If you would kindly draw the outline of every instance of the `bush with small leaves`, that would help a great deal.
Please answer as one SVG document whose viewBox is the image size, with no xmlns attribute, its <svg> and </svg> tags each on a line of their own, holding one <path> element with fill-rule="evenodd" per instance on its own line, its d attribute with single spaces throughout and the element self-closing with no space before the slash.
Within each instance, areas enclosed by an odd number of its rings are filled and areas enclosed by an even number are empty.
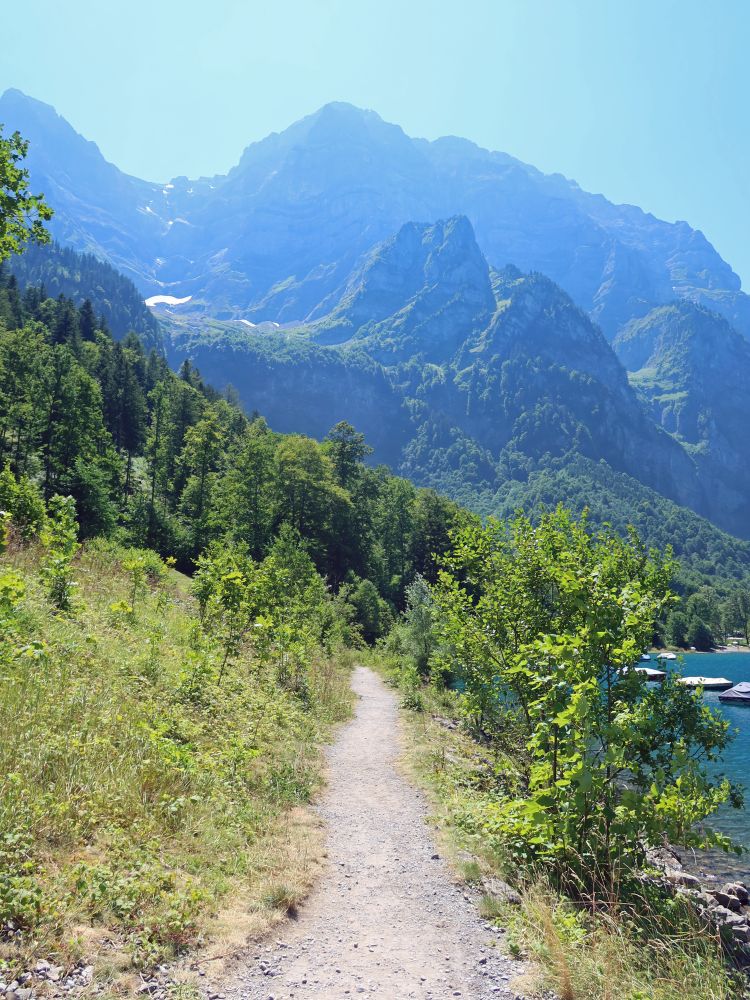
<svg viewBox="0 0 750 1000">
<path fill-rule="evenodd" d="M 72 577 L 71 565 L 79 547 L 77 539 L 78 527 L 76 519 L 75 503 L 72 497 L 64 497 L 57 495 L 51 498 L 48 505 L 48 518 L 42 538 L 47 551 L 42 567 L 41 574 L 46 586 L 49 599 L 61 611 L 69 612 L 72 608 L 72 595 L 76 585 Z"/>
<path fill-rule="evenodd" d="M 43 529 L 45 521 L 45 509 L 42 496 L 37 486 L 24 475 L 16 479 L 7 464 L 0 473 L 0 510 L 8 514 L 20 538 L 26 542 L 39 535 Z"/>
</svg>

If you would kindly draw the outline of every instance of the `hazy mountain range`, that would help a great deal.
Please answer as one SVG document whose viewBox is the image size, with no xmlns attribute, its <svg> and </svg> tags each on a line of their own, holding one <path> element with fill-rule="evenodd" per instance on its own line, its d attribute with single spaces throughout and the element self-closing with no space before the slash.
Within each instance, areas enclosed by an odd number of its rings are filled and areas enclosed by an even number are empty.
<svg viewBox="0 0 750 1000">
<path fill-rule="evenodd" d="M 52 229 L 58 240 L 103 257 L 131 276 L 144 294 L 192 295 L 194 306 L 218 318 L 241 317 L 251 320 L 300 321 L 324 314 L 338 298 L 355 264 L 370 248 L 410 221 L 429 222 L 463 213 L 472 222 L 479 247 L 493 268 L 511 263 L 525 271 L 540 271 L 556 282 L 612 336 L 624 323 L 676 298 L 696 302 L 722 313 L 742 332 L 750 335 L 750 305 L 738 278 L 702 234 L 683 222 L 668 224 L 632 206 L 616 206 L 559 175 L 546 175 L 504 153 L 487 151 L 463 139 L 448 137 L 432 142 L 412 138 L 374 113 L 343 104 L 330 104 L 279 133 L 247 147 L 240 160 L 226 175 L 191 180 L 180 176 L 160 185 L 130 177 L 105 161 L 95 144 L 84 139 L 51 107 L 10 89 L 0 99 L 0 120 L 32 141 L 29 163 L 33 177 L 57 210 Z"/>
<path fill-rule="evenodd" d="M 107 260 L 131 277 L 143 295 L 170 295 L 190 301 L 162 312 L 168 353 L 175 364 L 189 356 L 213 384 L 235 386 L 247 408 L 262 412 L 276 429 L 323 435 L 337 420 L 348 419 L 367 434 L 378 460 L 487 512 L 539 495 L 541 481 L 558 492 L 545 500 L 585 499 L 602 517 L 660 509 L 660 496 L 707 517 L 728 531 L 750 538 L 750 448 L 746 433 L 750 306 L 737 277 L 702 234 L 683 222 L 668 224 L 631 206 L 616 206 L 558 175 L 547 176 L 503 153 L 489 152 L 461 139 L 415 140 L 370 112 L 335 103 L 250 147 L 227 176 L 153 184 L 124 175 L 48 106 L 9 90 L 0 100 L 0 121 L 29 137 L 32 184 L 56 208 L 51 230 L 59 241 Z"/>
</svg>

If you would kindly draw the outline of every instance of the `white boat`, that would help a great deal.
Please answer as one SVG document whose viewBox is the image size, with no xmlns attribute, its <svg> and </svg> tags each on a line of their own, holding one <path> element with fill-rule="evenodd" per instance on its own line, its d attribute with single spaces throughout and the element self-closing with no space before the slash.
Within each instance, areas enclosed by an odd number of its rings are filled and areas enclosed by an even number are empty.
<svg viewBox="0 0 750 1000">
<path fill-rule="evenodd" d="M 666 672 L 649 667 L 638 665 L 631 666 L 622 668 L 622 674 L 632 670 L 644 676 L 648 681 L 661 682 L 666 678 Z"/>
<path fill-rule="evenodd" d="M 721 677 L 688 676 L 679 679 L 679 683 L 691 688 L 700 688 L 711 691 L 711 690 L 724 691 L 733 687 L 733 682 L 725 678 Z"/>
<path fill-rule="evenodd" d="M 651 657 L 648 653 L 644 652 L 643 654 L 642 652 L 641 657 L 640 656 L 641 661 L 650 661 Z"/>
<path fill-rule="evenodd" d="M 666 672 L 655 669 L 654 668 L 637 666 L 634 669 L 638 672 L 645 675 L 645 676 L 648 681 L 661 682 L 666 678 Z"/>
<path fill-rule="evenodd" d="M 677 658 L 676 654 L 668 651 L 657 654 L 657 660 L 676 660 Z"/>
</svg>

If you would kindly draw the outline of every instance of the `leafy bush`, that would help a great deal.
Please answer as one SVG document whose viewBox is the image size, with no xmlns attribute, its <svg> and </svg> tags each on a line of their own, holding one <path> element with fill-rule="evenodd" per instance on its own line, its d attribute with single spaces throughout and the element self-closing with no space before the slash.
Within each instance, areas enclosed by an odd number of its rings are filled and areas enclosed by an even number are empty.
<svg viewBox="0 0 750 1000">
<path fill-rule="evenodd" d="M 48 596 L 54 605 L 61 611 L 70 611 L 72 607 L 72 593 L 76 586 L 71 573 L 71 564 L 79 548 L 77 540 L 78 526 L 75 515 L 75 503 L 71 497 L 53 496 L 48 505 L 48 517 L 42 538 L 47 551 L 42 567 L 41 574 L 46 584 Z"/>
<path fill-rule="evenodd" d="M 7 464 L 0 473 L 0 510 L 8 514 L 23 541 L 28 541 L 41 533 L 45 523 L 45 508 L 42 496 L 37 486 L 25 476 L 20 476 L 17 480 Z"/>
<path fill-rule="evenodd" d="M 672 677 L 652 691 L 641 674 L 633 670 L 658 618 L 673 600 L 668 585 L 673 570 L 669 558 L 646 552 L 633 533 L 627 540 L 607 534 L 593 535 L 562 508 L 533 524 L 521 515 L 508 527 L 491 521 L 486 527 L 471 524 L 455 535 L 454 552 L 434 591 L 442 632 L 441 658 L 463 683 L 462 705 L 474 731 L 493 741 L 502 741 L 509 724 L 520 727 L 524 742 L 525 786 L 523 795 L 506 799 L 491 796 L 475 809 L 470 821 L 483 837 L 507 850 L 523 868 L 541 864 L 573 892 L 614 891 L 621 878 L 644 862 L 644 848 L 663 842 L 730 847 L 728 839 L 698 824 L 736 793 L 727 781 L 709 776 L 704 763 L 719 756 L 731 738 L 728 723 Z"/>
</svg>

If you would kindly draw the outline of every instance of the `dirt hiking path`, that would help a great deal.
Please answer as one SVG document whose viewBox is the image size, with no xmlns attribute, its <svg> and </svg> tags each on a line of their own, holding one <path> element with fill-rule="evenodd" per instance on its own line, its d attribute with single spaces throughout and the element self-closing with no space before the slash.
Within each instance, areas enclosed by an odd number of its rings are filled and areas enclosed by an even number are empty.
<svg viewBox="0 0 750 1000">
<path fill-rule="evenodd" d="M 359 666 L 353 673 L 353 688 L 359 699 L 357 713 L 328 752 L 328 787 L 319 808 L 328 828 L 328 862 L 319 884 L 295 921 L 284 927 L 275 944 L 259 945 L 255 957 L 234 972 L 220 995 L 235 1000 L 284 1000 L 288 998 L 337 1000 L 363 994 L 390 1000 L 459 998 L 512 1000 L 517 994 L 507 985 L 521 968 L 490 945 L 494 935 L 452 880 L 445 862 L 438 857 L 427 826 L 425 801 L 395 767 L 401 748 L 396 697 L 371 670 Z"/>
</svg>

